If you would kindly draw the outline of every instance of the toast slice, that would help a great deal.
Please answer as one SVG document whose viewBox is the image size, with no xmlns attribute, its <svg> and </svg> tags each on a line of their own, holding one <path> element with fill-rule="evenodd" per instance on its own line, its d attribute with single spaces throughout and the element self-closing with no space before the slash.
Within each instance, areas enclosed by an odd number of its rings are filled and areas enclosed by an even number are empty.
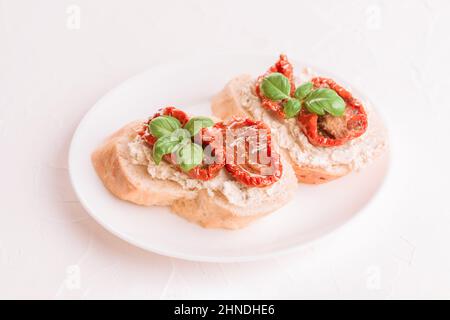
<svg viewBox="0 0 450 320">
<path fill-rule="evenodd" d="M 263 108 L 258 97 L 255 92 L 255 80 L 249 75 L 242 75 L 236 77 L 229 82 L 220 93 L 213 97 L 211 107 L 214 115 L 222 119 L 227 119 L 233 116 L 244 116 L 266 122 L 271 128 L 276 141 L 285 157 L 290 161 L 299 182 L 310 184 L 321 184 L 341 177 L 351 172 L 362 168 L 383 152 L 387 144 L 387 137 L 385 129 L 378 117 L 371 109 L 369 105 L 365 104 L 368 115 L 369 128 L 363 135 L 341 146 L 328 148 L 316 147 L 309 143 L 308 139 L 302 132 L 294 119 L 288 119 L 280 120 L 273 117 L 271 113 Z"/>
<path fill-rule="evenodd" d="M 169 164 L 163 161 L 158 166 L 154 164 L 151 155 L 151 150 L 143 142 L 138 133 L 145 121 L 137 121 L 127 125 L 108 138 L 92 155 L 92 162 L 96 171 L 106 188 L 113 194 L 119 198 L 137 204 L 145 206 L 168 206 L 181 217 L 207 228 L 215 228 L 236 229 L 244 227 L 253 221 L 278 209 L 283 206 L 291 199 L 296 188 L 296 181 L 295 174 L 287 161 L 282 160 L 284 168 L 282 177 L 270 187 L 260 188 L 247 188 L 235 181 L 223 169 L 219 176 L 207 182 L 192 179 Z"/>
</svg>

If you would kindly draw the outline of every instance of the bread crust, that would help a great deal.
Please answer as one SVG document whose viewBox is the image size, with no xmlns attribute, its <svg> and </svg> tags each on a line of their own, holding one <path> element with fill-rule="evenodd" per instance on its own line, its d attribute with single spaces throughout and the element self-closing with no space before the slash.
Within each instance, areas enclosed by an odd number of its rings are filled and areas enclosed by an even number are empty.
<svg viewBox="0 0 450 320">
<path fill-rule="evenodd" d="M 137 121 L 127 125 L 112 135 L 97 149 L 93 153 L 91 159 L 97 173 L 104 185 L 112 194 L 121 199 L 144 206 L 169 206 L 173 212 L 186 219 L 207 228 L 239 229 L 285 205 L 293 196 L 296 186 L 295 175 L 287 163 L 283 174 L 286 181 L 286 192 L 276 201 L 269 199 L 257 206 L 239 207 L 229 203 L 225 197 L 217 192 L 212 196 L 205 189 L 195 190 L 185 190 L 177 182 L 156 179 L 152 178 L 147 172 L 146 166 L 132 164 L 128 150 L 128 143 L 134 139 L 143 122 Z"/>
<path fill-rule="evenodd" d="M 178 199 L 193 196 L 190 192 L 184 190 L 178 186 L 175 182 L 154 180 L 151 185 L 146 185 L 145 177 L 148 175 L 144 166 L 134 165 L 130 162 L 127 145 L 136 135 L 137 130 L 141 127 L 142 122 L 133 122 L 119 130 L 108 138 L 103 145 L 98 148 L 92 155 L 92 162 L 98 175 L 107 189 L 120 199 L 132 202 L 136 204 L 147 206 L 160 205 L 169 205 Z"/>
<path fill-rule="evenodd" d="M 222 119 L 227 119 L 233 116 L 241 116 L 252 117 L 252 115 L 245 111 L 240 100 L 240 88 L 247 83 L 252 80 L 251 75 L 244 75 L 237 77 L 228 83 L 223 90 L 213 97 L 211 104 L 212 113 L 216 116 Z M 296 163 L 288 154 L 284 149 L 284 156 L 289 159 L 290 163 L 296 174 L 298 182 L 309 184 L 322 184 L 339 178 L 349 173 L 349 169 L 344 167 L 337 173 L 328 171 L 323 168 L 317 167 L 306 166 Z"/>
<path fill-rule="evenodd" d="M 344 172 L 339 174 L 328 172 L 324 168 L 302 166 L 298 164 L 292 159 L 288 153 L 284 151 L 284 154 L 287 159 L 289 159 L 291 165 L 296 175 L 298 182 L 308 184 L 321 184 L 332 181 L 348 174 L 350 170 L 340 172 Z"/>
</svg>

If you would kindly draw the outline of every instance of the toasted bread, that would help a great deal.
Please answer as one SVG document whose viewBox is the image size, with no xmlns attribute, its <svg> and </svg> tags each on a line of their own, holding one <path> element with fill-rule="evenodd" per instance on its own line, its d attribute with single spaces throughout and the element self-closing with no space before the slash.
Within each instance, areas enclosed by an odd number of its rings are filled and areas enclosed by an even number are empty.
<svg viewBox="0 0 450 320">
<path fill-rule="evenodd" d="M 273 194 L 267 193 L 267 188 L 251 188 L 252 196 L 243 203 L 234 203 L 218 190 L 210 190 L 200 187 L 188 188 L 177 182 L 169 179 L 161 179 L 153 177 L 149 174 L 148 166 L 143 164 L 137 164 L 132 157 L 129 148 L 130 142 L 135 141 L 138 137 L 137 131 L 142 127 L 142 122 L 138 121 L 129 124 L 112 135 L 92 155 L 92 162 L 98 175 L 107 189 L 118 198 L 137 204 L 147 206 L 169 206 L 174 212 L 190 221 L 208 228 L 217 228 L 236 229 L 244 227 L 253 221 L 276 210 L 284 205 L 291 199 L 296 188 L 295 174 L 286 160 L 284 166 L 283 174 L 279 181 L 269 188 L 276 188 Z M 177 176 L 182 178 L 187 175 L 180 173 Z"/>
<path fill-rule="evenodd" d="M 260 120 L 270 125 L 279 146 L 284 154 L 290 161 L 299 182 L 310 184 L 321 184 L 339 178 L 355 170 L 359 170 L 376 157 L 383 151 L 386 145 L 386 135 L 385 130 L 378 118 L 371 110 L 367 110 L 369 115 L 369 128 L 365 134 L 343 146 L 328 148 L 323 148 L 312 146 L 296 124 L 296 119 L 282 120 L 277 119 L 268 111 L 261 106 L 260 101 L 254 91 L 256 81 L 249 75 L 241 75 L 231 80 L 220 93 L 213 97 L 211 105 L 212 111 L 215 116 L 225 119 L 235 116 L 245 116 Z"/>
</svg>

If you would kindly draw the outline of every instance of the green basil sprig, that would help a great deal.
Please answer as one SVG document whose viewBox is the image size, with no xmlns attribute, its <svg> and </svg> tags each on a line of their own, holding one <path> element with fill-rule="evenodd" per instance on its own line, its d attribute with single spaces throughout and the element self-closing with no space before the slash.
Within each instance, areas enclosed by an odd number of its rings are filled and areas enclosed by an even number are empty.
<svg viewBox="0 0 450 320">
<path fill-rule="evenodd" d="M 320 88 L 315 90 L 308 94 L 304 101 L 306 108 L 311 112 L 315 113 L 319 115 L 323 115 L 327 112 L 336 117 L 344 115 L 346 105 L 344 100 L 333 90 L 326 88 Z"/>
<path fill-rule="evenodd" d="M 152 135 L 158 138 L 165 136 L 170 134 L 177 129 L 181 128 L 181 125 L 178 119 L 174 118 L 175 117 L 168 116 L 162 115 L 164 116 L 159 116 L 150 121 L 149 126 L 149 130 Z"/>
<path fill-rule="evenodd" d="M 191 136 L 195 136 L 202 128 L 205 128 L 210 127 L 214 125 L 214 121 L 207 117 L 200 116 L 196 117 L 193 117 L 188 121 L 184 127 L 187 130 L 191 133 Z"/>
<path fill-rule="evenodd" d="M 204 151 L 201 145 L 192 142 L 192 138 L 203 128 L 209 127 L 214 125 L 214 121 L 206 117 L 194 117 L 190 119 L 182 129 L 180 122 L 176 118 L 169 116 L 159 116 L 150 121 L 149 132 L 153 135 L 158 138 L 153 147 L 153 158 L 156 164 L 160 163 L 164 155 L 171 154 L 176 154 L 177 163 L 184 172 L 188 171 L 202 163 Z"/>
<path fill-rule="evenodd" d="M 203 160 L 203 150 L 201 146 L 195 143 L 191 142 L 182 146 L 176 150 L 177 162 L 181 169 L 185 172 L 187 172 L 193 168 L 201 164 Z"/>
<path fill-rule="evenodd" d="M 284 112 L 287 118 L 293 118 L 300 112 L 302 107 L 304 106 L 311 112 L 319 115 L 323 115 L 327 112 L 334 116 L 341 116 L 344 114 L 346 105 L 344 100 L 333 90 L 328 88 L 322 88 L 314 89 L 312 82 L 307 82 L 298 87 L 295 92 L 294 97 L 290 96 L 290 89 L 289 79 L 281 73 L 272 73 L 264 78 L 261 84 L 261 90 L 264 96 L 271 100 L 276 101 L 286 100 L 283 104 Z"/>
<path fill-rule="evenodd" d="M 306 82 L 298 87 L 295 92 L 295 97 L 300 100 L 302 100 L 306 98 L 311 92 L 313 89 L 313 84 L 310 82 Z"/>
<path fill-rule="evenodd" d="M 187 130 L 183 129 L 178 129 L 168 135 L 163 136 L 157 140 L 153 147 L 153 158 L 156 164 L 160 163 L 164 155 L 174 153 L 178 149 L 185 145 L 192 143 L 190 139 L 190 134 Z"/>
<path fill-rule="evenodd" d="M 290 98 L 290 92 L 291 88 L 290 83 L 287 77 L 280 73 L 274 72 L 276 73 L 272 73 L 265 77 L 261 84 L 261 90 L 264 96 L 271 100 L 275 101 L 279 101 L 281 100 Z"/>
<path fill-rule="evenodd" d="M 284 112 L 286 116 L 288 119 L 294 117 L 300 112 L 301 108 L 301 102 L 297 99 L 292 98 L 288 100 L 287 100 L 283 107 L 284 108 Z"/>
</svg>

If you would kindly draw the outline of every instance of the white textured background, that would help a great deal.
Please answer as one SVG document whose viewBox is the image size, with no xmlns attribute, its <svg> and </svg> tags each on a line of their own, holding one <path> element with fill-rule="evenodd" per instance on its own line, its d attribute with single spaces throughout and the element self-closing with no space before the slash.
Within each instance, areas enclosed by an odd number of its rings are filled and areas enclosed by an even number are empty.
<svg viewBox="0 0 450 320">
<path fill-rule="evenodd" d="M 41 1 L 0 1 L 0 298 L 404 298 L 450 298 L 450 267 L 449 150 L 450 2 L 446 0 L 344 1 L 105 1 Z M 390 178 L 371 211 L 346 226 L 332 237 L 298 253 L 266 261 L 223 265 L 187 262 L 155 255 L 133 247 L 109 234 L 90 218 L 77 201 L 69 182 L 67 168 L 67 153 L 71 137 L 81 117 L 104 93 L 130 76 L 152 65 L 188 54 L 222 50 L 264 51 L 275 55 L 281 51 L 331 71 L 364 89 L 382 110 L 389 126 L 402 133 L 391 137 L 395 147 Z M 72 19 L 79 8 L 81 24 Z"/>
</svg>

